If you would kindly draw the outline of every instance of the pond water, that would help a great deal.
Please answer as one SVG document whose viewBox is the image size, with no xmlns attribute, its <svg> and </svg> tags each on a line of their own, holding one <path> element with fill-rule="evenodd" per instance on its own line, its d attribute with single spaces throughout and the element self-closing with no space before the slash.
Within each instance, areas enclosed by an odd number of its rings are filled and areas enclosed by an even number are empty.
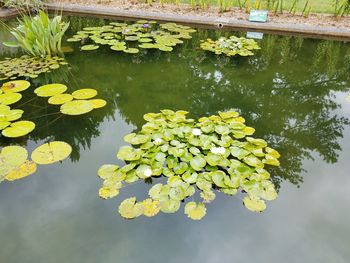
<svg viewBox="0 0 350 263">
<path fill-rule="evenodd" d="M 0 136 L 0 145 L 22 145 L 30 151 L 46 141 L 61 140 L 72 144 L 73 152 L 70 158 L 58 164 L 39 167 L 37 173 L 22 180 L 0 183 L 0 262 L 13 263 L 53 263 L 166 262 L 270 262 L 347 263 L 350 257 L 350 212 L 350 161 L 350 102 L 345 99 L 349 91 L 350 49 L 349 43 L 293 37 L 285 37 L 265 34 L 259 42 L 262 48 L 255 56 L 246 58 L 217 57 L 199 50 L 200 39 L 234 34 L 245 36 L 245 32 L 214 31 L 201 29 L 194 36 L 172 52 L 150 51 L 134 55 L 120 53 L 104 48 L 88 52 L 79 51 L 79 44 L 65 43 L 74 48 L 74 52 L 65 54 L 70 66 L 59 69 L 32 81 L 32 88 L 24 93 L 30 102 L 17 106 L 25 110 L 24 118 L 36 122 L 38 128 L 28 136 L 13 141 Z M 157 112 L 164 108 L 189 111 L 191 116 L 199 117 L 234 108 L 245 117 L 248 125 L 256 128 L 256 137 L 263 138 L 281 153 L 281 168 L 271 170 L 280 196 L 267 204 L 267 209 L 261 214 L 247 211 L 239 197 L 231 197 L 218 194 L 216 200 L 207 206 L 207 215 L 200 221 L 191 221 L 180 211 L 174 214 L 160 214 L 153 218 L 142 217 L 129 221 L 120 217 L 116 211 L 121 200 L 134 195 L 145 198 L 149 186 L 141 182 L 123 189 L 118 197 L 105 201 L 97 196 L 102 182 L 96 175 L 97 169 L 104 163 L 114 163 L 117 149 L 124 144 L 122 139 L 124 135 L 140 128 L 144 122 L 141 116 L 149 112 Z M 57 115 L 57 107 L 48 106 L 46 100 L 34 97 L 33 88 L 51 82 L 68 84 L 70 91 L 88 87 L 98 90 L 99 97 L 107 99 L 108 105 L 89 114 L 77 117 Z M 106 24 L 107 20 L 72 17 L 69 36 L 83 26 Z M 18 55 L 3 47 L 1 57 Z M 1 41 L 10 37 L 2 30 Z"/>
</svg>

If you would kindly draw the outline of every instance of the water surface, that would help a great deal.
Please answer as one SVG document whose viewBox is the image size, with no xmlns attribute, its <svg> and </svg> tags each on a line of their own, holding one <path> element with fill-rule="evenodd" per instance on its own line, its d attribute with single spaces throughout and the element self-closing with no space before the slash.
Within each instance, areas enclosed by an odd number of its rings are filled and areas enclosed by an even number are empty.
<svg viewBox="0 0 350 263">
<path fill-rule="evenodd" d="M 17 140 L 11 140 L 0 137 L 0 146 L 16 144 L 24 146 L 30 151 L 38 145 L 50 140 L 64 140 L 73 146 L 71 158 L 55 165 L 40 166 L 36 174 L 19 181 L 0 183 L 0 262 L 13 263 L 56 263 L 67 262 L 72 263 L 121 262 L 125 263 L 202 262 L 215 263 L 220 262 L 348 263 L 350 256 L 350 230 L 349 226 L 350 188 L 349 165 L 350 151 L 350 103 L 344 99 L 349 91 L 350 48 L 348 43 L 292 37 L 267 35 L 259 42 L 262 48 L 254 57 L 232 59 L 214 56 L 198 49 L 200 39 L 232 34 L 244 36 L 245 32 L 232 32 L 199 30 L 191 41 L 187 41 L 172 52 L 149 51 L 134 55 L 118 53 L 105 48 L 90 52 L 80 52 L 78 44 L 70 44 L 75 52 L 65 54 L 70 66 L 40 77 L 33 81 L 32 88 L 24 93 L 26 98 L 33 99 L 30 103 L 13 105 L 25 110 L 25 119 L 36 121 L 38 128 L 28 136 Z M 144 122 L 142 118 L 143 114 L 158 111 L 163 108 L 188 110 L 193 118 L 213 114 L 220 110 L 236 109 L 245 117 L 248 125 L 257 128 L 256 136 L 265 139 L 282 154 L 280 169 L 271 169 L 273 180 L 279 189 L 279 199 L 268 203 L 265 213 L 257 214 L 247 211 L 239 197 L 230 197 L 218 194 L 216 200 L 207 206 L 207 215 L 199 222 L 191 221 L 180 211 L 175 214 L 160 214 L 153 218 L 141 217 L 131 221 L 124 220 L 116 212 L 121 200 L 134 195 L 144 199 L 149 187 L 142 182 L 126 187 L 117 198 L 106 201 L 99 198 L 97 193 L 102 181 L 95 175 L 99 165 L 116 162 L 115 155 L 124 135 L 140 128 Z M 98 90 L 99 96 L 108 100 L 108 106 L 83 116 L 75 117 L 56 114 L 58 107 L 48 106 L 45 99 L 35 97 L 32 91 L 35 87 L 52 82 L 67 83 L 70 91 L 90 87 Z M 84 25 L 99 25 L 107 22 L 102 19 L 71 18 L 72 27 L 69 36 Z M 1 51 L 2 57 L 20 55 L 6 48 Z M 1 31 L 1 41 L 9 36 Z"/>
</svg>

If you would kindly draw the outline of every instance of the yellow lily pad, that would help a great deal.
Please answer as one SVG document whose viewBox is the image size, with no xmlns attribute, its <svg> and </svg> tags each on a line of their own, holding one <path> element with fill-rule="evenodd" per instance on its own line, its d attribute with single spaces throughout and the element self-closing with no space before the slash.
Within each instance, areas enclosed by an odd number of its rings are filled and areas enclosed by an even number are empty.
<svg viewBox="0 0 350 263">
<path fill-rule="evenodd" d="M 0 94 L 0 104 L 5 105 L 10 105 L 15 103 L 19 101 L 22 97 L 23 96 L 19 93 L 3 93 L 5 94 Z"/>
<path fill-rule="evenodd" d="M 27 160 L 28 154 L 26 149 L 22 147 L 18 146 L 8 146 L 1 149 L 0 154 L 0 182 L 7 176 L 9 172 L 10 172 L 17 167 L 21 165 Z"/>
<path fill-rule="evenodd" d="M 160 210 L 160 202 L 157 200 L 153 200 L 149 198 L 147 199 L 146 199 L 142 202 L 143 208 L 143 214 L 148 217 L 152 217 L 158 214 Z"/>
<path fill-rule="evenodd" d="M 266 209 L 266 205 L 264 201 L 260 199 L 255 197 L 245 196 L 243 200 L 243 202 L 247 209 L 254 212 L 261 212 Z"/>
<path fill-rule="evenodd" d="M 2 131 L 2 135 L 9 138 L 15 138 L 20 137 L 26 135 L 35 129 L 35 123 L 34 123 L 30 121 L 19 121 L 13 123 Z"/>
<path fill-rule="evenodd" d="M 1 89 L 5 92 L 3 93 L 10 93 L 14 92 L 14 93 L 23 91 L 29 88 L 30 87 L 30 83 L 28 81 L 22 80 L 15 80 L 13 81 L 7 82 L 3 84 Z"/>
<path fill-rule="evenodd" d="M 65 159 L 70 155 L 72 151 L 72 147 L 67 143 L 60 141 L 52 141 L 54 142 L 46 143 L 38 147 L 32 152 L 31 157 L 34 162 L 38 164 L 51 164 Z"/>
<path fill-rule="evenodd" d="M 9 126 L 11 123 L 12 122 L 4 121 L 0 121 L 0 130 L 2 130 Z"/>
<path fill-rule="evenodd" d="M 47 84 L 49 85 L 44 85 L 34 90 L 34 93 L 41 97 L 49 97 L 64 93 L 67 89 L 67 86 L 62 84 Z"/>
<path fill-rule="evenodd" d="M 144 211 L 143 204 L 141 203 L 136 203 L 136 197 L 133 197 L 126 199 L 123 201 L 121 203 L 118 210 L 121 216 L 127 219 L 132 219 L 139 216 L 143 214 L 143 209 Z"/>
<path fill-rule="evenodd" d="M 62 105 L 60 109 L 61 113 L 68 115 L 79 115 L 87 113 L 93 110 L 94 108 L 92 103 L 86 100 L 73 100 Z"/>
<path fill-rule="evenodd" d="M 5 178 L 5 179 L 9 181 L 13 181 L 21 179 L 26 177 L 36 172 L 37 168 L 37 166 L 34 162 L 27 160 L 23 163 L 23 164 L 17 167 L 10 172 Z"/>
<path fill-rule="evenodd" d="M 80 89 L 73 92 L 72 95 L 75 99 L 82 100 L 89 99 L 95 97 L 97 95 L 97 91 L 93 89 Z"/>
<path fill-rule="evenodd" d="M 7 121 L 13 121 L 17 120 L 21 118 L 24 112 L 23 110 L 17 109 L 13 109 L 15 110 L 10 110 L 6 116 L 5 116 Z"/>
<path fill-rule="evenodd" d="M 48 103 L 54 105 L 61 105 L 65 103 L 73 100 L 73 96 L 70 94 L 64 93 L 62 94 L 58 94 L 53 96 L 49 98 Z"/>
<path fill-rule="evenodd" d="M 93 108 L 96 109 L 101 108 L 105 106 L 106 106 L 107 102 L 105 100 L 101 99 L 93 99 L 88 101 L 91 102 L 93 104 Z"/>
<path fill-rule="evenodd" d="M 205 215 L 206 213 L 206 209 L 204 204 L 203 203 L 199 203 L 197 204 L 194 202 L 190 202 L 186 204 L 185 209 L 185 214 L 190 218 L 194 220 L 198 220 L 202 219 Z"/>
<path fill-rule="evenodd" d="M 113 188 L 105 186 L 103 186 L 103 187 L 99 189 L 99 196 L 102 198 L 106 199 L 116 197 L 118 194 L 119 196 L 119 189 L 117 188 Z"/>
</svg>

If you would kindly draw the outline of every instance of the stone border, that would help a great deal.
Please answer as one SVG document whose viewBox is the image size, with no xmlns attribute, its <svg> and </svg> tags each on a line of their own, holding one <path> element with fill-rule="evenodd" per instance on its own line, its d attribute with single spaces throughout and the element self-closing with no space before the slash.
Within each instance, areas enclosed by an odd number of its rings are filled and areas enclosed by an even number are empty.
<svg viewBox="0 0 350 263">
<path fill-rule="evenodd" d="M 74 5 L 47 4 L 49 12 L 63 13 L 68 14 L 94 16 L 101 16 L 109 18 L 124 19 L 143 19 L 191 24 L 213 28 L 218 27 L 226 29 L 247 30 L 255 30 L 277 34 L 300 35 L 308 37 L 321 38 L 328 38 L 347 41 L 350 41 L 350 29 L 343 29 L 332 27 L 315 26 L 286 23 L 277 23 L 271 22 L 263 23 L 259 23 L 240 20 L 227 18 L 223 18 L 212 16 L 202 16 L 176 15 L 169 13 L 161 13 L 149 11 L 130 11 L 122 9 L 113 8 L 93 7 Z M 19 13 L 16 10 L 0 9 L 0 19 L 6 19 L 14 17 Z"/>
</svg>

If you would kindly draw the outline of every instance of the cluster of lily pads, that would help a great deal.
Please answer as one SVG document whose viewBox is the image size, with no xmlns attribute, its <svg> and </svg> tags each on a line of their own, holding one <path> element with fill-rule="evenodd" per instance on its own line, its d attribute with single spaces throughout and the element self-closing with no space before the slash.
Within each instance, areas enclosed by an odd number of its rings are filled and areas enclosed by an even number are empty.
<svg viewBox="0 0 350 263">
<path fill-rule="evenodd" d="M 22 95 L 20 92 L 25 90 L 30 87 L 30 83 L 28 81 L 18 80 L 16 81 L 11 81 L 3 84 L 0 90 L 0 131 L 2 131 L 2 135 L 6 137 L 13 138 L 24 136 L 34 130 L 35 126 L 35 122 L 24 120 L 17 121 L 23 116 L 24 111 L 19 109 L 11 109 L 10 105 L 15 103 L 22 99 Z"/>
<path fill-rule="evenodd" d="M 158 183 L 152 186 L 149 191 L 149 198 L 139 202 L 133 197 L 124 200 L 119 207 L 119 212 L 122 217 L 130 219 L 141 215 L 153 216 L 161 211 L 165 213 L 175 213 L 180 207 L 181 201 L 195 194 L 196 190 L 200 191 L 201 202 L 188 202 L 185 206 L 184 212 L 190 219 L 199 220 L 206 214 L 205 204 L 214 200 L 218 191 L 228 195 L 234 195 L 240 190 L 246 193 L 242 203 L 251 211 L 263 211 L 266 207 L 264 200 L 274 200 L 277 196 L 274 185 L 269 179 L 271 174 L 264 168 L 268 165 L 279 166 L 279 153 L 268 146 L 265 140 L 251 137 L 256 129 L 245 125 L 245 119 L 235 111 L 219 112 L 219 115 L 214 115 L 196 120 L 185 117 L 189 112 L 181 111 L 163 110 L 159 113 L 149 113 L 144 115 L 144 119 L 147 121 L 139 132 L 128 134 L 123 139 L 132 146 L 122 146 L 117 153 L 117 158 L 127 163 L 121 167 L 115 164 L 103 165 L 98 172 L 99 177 L 103 179 L 103 185 L 99 191 L 99 195 L 105 199 L 117 196 L 122 186 L 141 180 L 151 180 L 149 178 L 166 177 L 166 183 Z"/>
<path fill-rule="evenodd" d="M 26 149 L 22 147 L 18 146 L 8 146 L 1 149 L 0 154 L 0 182 L 4 181 L 2 180 L 13 181 L 18 180 L 28 176 L 36 172 L 37 168 L 37 164 L 42 165 L 51 164 L 65 159 L 71 154 L 72 150 L 71 146 L 65 142 L 59 141 L 55 141 L 46 143 L 36 148 L 31 154 L 31 160 L 28 159 L 28 153 Z"/>
<path fill-rule="evenodd" d="M 67 65 L 64 59 L 56 56 L 52 57 L 51 56 L 41 57 L 31 57 L 27 55 L 24 55 L 18 58 L 8 58 L 0 62 L 0 80 L 13 79 L 17 79 L 18 77 L 22 77 L 35 78 L 42 73 L 46 73 L 59 68 L 62 65 Z"/>
<path fill-rule="evenodd" d="M 78 31 L 75 35 L 67 40 L 69 42 L 80 42 L 85 43 L 90 39 L 94 44 L 87 44 L 82 46 L 81 49 L 86 51 L 91 50 L 95 50 L 99 48 L 99 45 L 109 45 L 112 50 L 118 51 L 122 51 L 126 53 L 138 53 L 140 48 L 143 49 L 157 49 L 163 51 L 172 51 L 174 46 L 184 43 L 181 39 L 190 39 L 192 33 L 197 31 L 187 26 L 170 23 L 159 24 L 154 21 L 141 20 L 132 24 L 113 22 L 100 27 L 85 27 L 82 31 Z"/>
<path fill-rule="evenodd" d="M 97 91 L 94 89 L 80 89 L 75 91 L 71 94 L 65 93 L 68 89 L 67 85 L 55 83 L 57 84 L 50 84 L 41 86 L 34 90 L 35 94 L 40 97 L 48 97 L 48 103 L 54 105 L 60 105 L 60 112 L 67 115 L 81 115 L 89 112 L 95 109 L 104 107 L 108 103 L 102 99 L 92 99 L 97 95 Z"/>
<path fill-rule="evenodd" d="M 228 38 L 222 37 L 217 40 L 213 40 L 209 38 L 201 43 L 200 46 L 203 50 L 213 52 L 218 55 L 224 54 L 227 56 L 237 56 L 235 55 L 244 56 L 250 56 L 254 55 L 253 50 L 258 50 L 260 48 L 256 41 L 252 39 L 248 39 L 243 37 L 232 36 Z"/>
</svg>

